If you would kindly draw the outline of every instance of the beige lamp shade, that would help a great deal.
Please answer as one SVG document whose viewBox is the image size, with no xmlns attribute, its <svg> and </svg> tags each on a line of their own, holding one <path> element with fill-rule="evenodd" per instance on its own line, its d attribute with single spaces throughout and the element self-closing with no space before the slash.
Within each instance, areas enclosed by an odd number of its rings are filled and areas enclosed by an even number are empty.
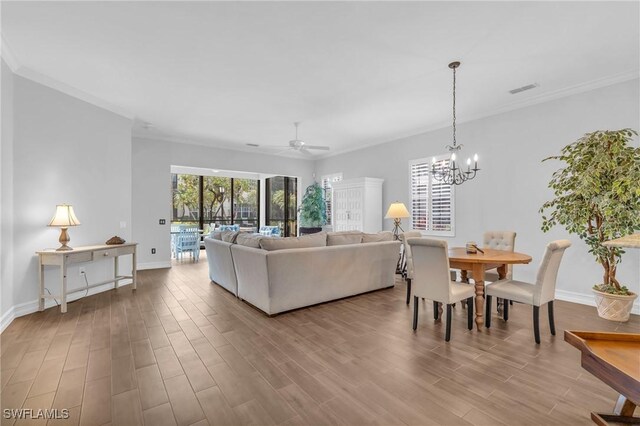
<svg viewBox="0 0 640 426">
<path fill-rule="evenodd" d="M 61 205 L 57 205 L 55 215 L 47 226 L 58 227 L 63 227 L 76 226 L 81 224 L 75 214 L 72 206 L 67 204 L 63 204 Z"/>
<path fill-rule="evenodd" d="M 387 219 L 393 219 L 406 218 L 410 217 L 410 213 L 404 204 L 400 202 L 395 202 L 390 205 L 385 217 Z"/>
</svg>

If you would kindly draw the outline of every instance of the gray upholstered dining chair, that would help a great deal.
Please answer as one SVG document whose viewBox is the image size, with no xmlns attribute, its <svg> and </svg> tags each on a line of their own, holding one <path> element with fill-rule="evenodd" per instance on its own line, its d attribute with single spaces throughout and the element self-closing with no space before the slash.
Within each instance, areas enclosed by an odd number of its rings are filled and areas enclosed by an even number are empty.
<svg viewBox="0 0 640 426">
<path fill-rule="evenodd" d="M 407 306 L 410 302 L 411 294 L 411 288 L 412 282 L 414 275 L 414 271 L 412 255 L 411 248 L 407 241 L 411 238 L 421 238 L 422 236 L 421 231 L 408 231 L 400 234 L 399 237 L 400 241 L 403 243 L 405 263 L 407 288 L 406 298 L 406 302 Z M 456 272 L 451 270 L 450 274 L 452 282 L 456 280 Z"/>
<path fill-rule="evenodd" d="M 548 306 L 549 323 L 551 334 L 555 336 L 555 328 L 553 306 L 557 276 L 564 251 L 572 244 L 567 240 L 556 240 L 547 245 L 543 259 L 539 267 L 535 283 L 530 283 L 508 279 L 496 281 L 485 286 L 485 299 L 486 313 L 485 324 L 488 329 L 491 324 L 491 309 L 492 297 L 497 297 L 505 299 L 504 310 L 505 320 L 508 319 L 508 306 L 506 302 L 511 300 L 533 306 L 533 322 L 535 343 L 540 344 L 539 319 L 539 308 L 547 302 Z"/>
<path fill-rule="evenodd" d="M 510 231 L 489 231 L 484 233 L 483 238 L 483 248 L 488 248 L 497 250 L 501 250 L 513 252 L 515 247 L 516 232 Z M 499 277 L 497 269 L 492 269 L 485 272 L 485 281 L 494 282 L 499 280 Z M 507 275 L 506 279 L 512 279 L 513 270 L 512 272 L 513 265 L 508 265 Z"/>
<path fill-rule="evenodd" d="M 475 295 L 475 287 L 459 283 L 451 280 L 449 265 L 448 248 L 446 241 L 423 238 L 411 238 L 407 240 L 410 246 L 413 258 L 413 290 L 414 298 L 413 329 L 417 330 L 418 314 L 418 306 L 419 296 L 433 301 L 434 313 L 434 319 L 438 319 L 439 313 L 438 303 L 446 304 L 446 325 L 445 340 L 449 342 L 451 333 L 452 304 L 466 299 L 468 305 L 467 314 L 468 329 L 473 330 L 473 299 Z"/>
<path fill-rule="evenodd" d="M 408 239 L 413 238 L 419 238 L 422 236 L 420 231 L 407 231 L 409 232 L 404 232 L 399 235 L 399 239 L 403 244 L 405 264 L 407 288 L 406 301 L 407 306 L 410 302 L 411 290 L 411 285 L 413 278 L 414 274 L 413 267 L 413 262 L 411 254 L 411 249 L 408 243 Z"/>
</svg>

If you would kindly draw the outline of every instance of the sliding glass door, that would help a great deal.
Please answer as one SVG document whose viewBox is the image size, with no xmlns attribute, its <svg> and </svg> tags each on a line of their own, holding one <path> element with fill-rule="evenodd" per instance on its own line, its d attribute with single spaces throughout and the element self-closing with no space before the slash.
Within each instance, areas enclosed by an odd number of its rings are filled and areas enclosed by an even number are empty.
<svg viewBox="0 0 640 426">
<path fill-rule="evenodd" d="M 265 197 L 266 203 L 265 219 L 268 226 L 279 226 L 282 236 L 297 236 L 297 179 L 292 177 L 280 176 L 267 178 L 265 183 L 266 189 Z"/>
</svg>

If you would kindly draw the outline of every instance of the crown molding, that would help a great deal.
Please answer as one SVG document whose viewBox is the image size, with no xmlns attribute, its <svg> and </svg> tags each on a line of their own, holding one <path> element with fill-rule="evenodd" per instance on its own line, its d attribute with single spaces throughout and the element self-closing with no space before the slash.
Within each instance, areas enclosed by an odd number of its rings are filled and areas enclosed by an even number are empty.
<svg viewBox="0 0 640 426">
<path fill-rule="evenodd" d="M 13 73 L 16 73 L 19 67 L 19 64 L 16 58 L 5 39 L 4 36 L 0 34 L 1 40 L 0 55 L 5 62 L 9 67 Z"/>
<path fill-rule="evenodd" d="M 589 81 L 564 88 L 539 94 L 539 95 L 502 105 L 485 111 L 480 113 L 468 115 L 463 119 L 457 118 L 457 123 L 461 124 L 525 108 L 539 104 L 587 92 L 609 86 L 640 78 L 640 70 L 633 70 Z M 451 122 L 441 122 L 412 131 L 406 132 L 402 135 L 393 139 L 362 144 L 334 151 L 333 152 L 316 156 L 315 160 L 320 160 L 388 143 L 395 142 L 414 136 L 443 129 L 450 127 Z"/>
<path fill-rule="evenodd" d="M 68 95 L 128 119 L 131 120 L 135 119 L 136 115 L 128 110 L 115 105 L 100 98 L 55 79 L 26 67 L 20 66 L 15 74 L 23 78 L 30 80 Z"/>
<path fill-rule="evenodd" d="M 13 73 L 21 77 L 35 82 L 63 93 L 126 118 L 132 120 L 136 117 L 134 113 L 111 103 L 105 100 L 62 82 L 49 76 L 42 74 L 30 68 L 24 66 L 20 64 L 6 40 L 4 36 L 0 32 L 1 42 L 1 55 Z"/>
</svg>

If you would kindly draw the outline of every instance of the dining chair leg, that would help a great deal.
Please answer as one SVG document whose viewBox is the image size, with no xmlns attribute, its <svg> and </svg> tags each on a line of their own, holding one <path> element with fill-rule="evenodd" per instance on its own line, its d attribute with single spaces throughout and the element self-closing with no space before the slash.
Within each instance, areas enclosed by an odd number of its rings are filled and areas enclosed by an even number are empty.
<svg viewBox="0 0 640 426">
<path fill-rule="evenodd" d="M 409 278 L 407 278 L 407 289 L 406 300 L 406 304 L 408 305 L 410 304 L 411 290 L 411 281 L 413 281 Z"/>
<path fill-rule="evenodd" d="M 536 344 L 540 344 L 540 340 L 539 321 L 539 307 L 537 306 L 533 306 L 533 318 L 534 336 Z"/>
<path fill-rule="evenodd" d="M 503 317 L 504 321 L 508 321 L 509 311 L 509 301 L 505 299 L 503 299 Z"/>
<path fill-rule="evenodd" d="M 433 301 L 434 319 L 434 320 L 438 320 L 438 314 L 439 306 L 437 301 Z"/>
<path fill-rule="evenodd" d="M 491 324 L 491 312 L 492 296 L 486 294 L 485 299 L 485 324 L 486 328 L 490 328 Z"/>
<path fill-rule="evenodd" d="M 554 310 L 553 306 L 555 301 L 551 300 L 553 301 L 548 302 L 548 310 L 549 322 L 551 334 L 555 336 L 556 334 L 554 316 Z"/>
<path fill-rule="evenodd" d="M 413 329 L 414 331 L 417 329 L 418 315 L 418 310 L 419 306 L 418 305 L 419 301 L 417 296 L 414 296 L 414 303 L 413 322 Z"/>
<path fill-rule="evenodd" d="M 445 341 L 448 342 L 450 341 L 451 333 L 451 323 L 452 319 L 451 316 L 452 312 L 452 308 L 451 304 L 447 304 L 447 309 L 446 316 L 447 314 L 446 323 L 446 328 Z"/>
<path fill-rule="evenodd" d="M 471 297 L 466 300 L 468 321 L 468 329 L 471 330 L 473 329 L 474 316 L 473 313 L 473 297 Z"/>
</svg>

